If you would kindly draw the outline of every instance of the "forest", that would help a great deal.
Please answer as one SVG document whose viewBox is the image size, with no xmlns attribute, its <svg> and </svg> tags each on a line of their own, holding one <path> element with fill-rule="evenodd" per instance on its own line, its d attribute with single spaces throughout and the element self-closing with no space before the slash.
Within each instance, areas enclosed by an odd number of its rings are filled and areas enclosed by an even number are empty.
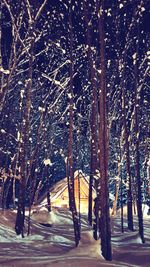
<svg viewBox="0 0 150 267">
<path fill-rule="evenodd" d="M 119 211 L 120 233 L 124 234 L 137 231 L 141 244 L 146 244 L 149 237 L 144 223 L 143 207 L 147 207 L 146 220 L 150 220 L 150 125 L 149 121 L 150 113 L 149 89 L 150 43 L 150 37 L 148 24 L 150 2 L 146 0 L 18 0 L 1 0 L 0 5 L 0 212 L 2 217 L 7 212 L 13 212 L 13 230 L 16 236 L 26 239 L 26 236 L 32 236 L 32 219 L 33 211 L 40 203 L 41 197 L 46 196 L 46 211 L 49 215 L 54 213 L 51 197 L 52 189 L 66 177 L 69 206 L 66 212 L 70 212 L 71 222 L 73 226 L 74 246 L 79 248 L 82 241 L 82 223 L 84 216 L 81 211 L 81 173 L 88 177 L 88 207 L 86 211 L 87 223 L 93 233 L 94 240 L 99 243 L 99 253 L 107 262 L 112 261 L 115 255 L 113 251 L 112 233 L 113 221 Z M 75 174 L 77 170 L 78 189 L 78 202 L 75 192 Z M 117 265 L 121 266 L 134 266 L 132 265 Z M 146 229 L 146 239 L 144 233 Z"/>
</svg>

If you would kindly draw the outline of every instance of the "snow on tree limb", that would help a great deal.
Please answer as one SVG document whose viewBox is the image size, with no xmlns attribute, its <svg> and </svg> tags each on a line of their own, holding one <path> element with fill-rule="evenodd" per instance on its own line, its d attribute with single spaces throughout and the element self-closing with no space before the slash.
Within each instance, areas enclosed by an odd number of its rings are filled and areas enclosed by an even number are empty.
<svg viewBox="0 0 150 267">
<path fill-rule="evenodd" d="M 47 0 L 44 0 L 43 4 L 41 5 L 35 17 L 35 21 L 37 21 L 41 14 L 43 9 L 44 9 L 45 6 L 47 2 Z"/>
</svg>

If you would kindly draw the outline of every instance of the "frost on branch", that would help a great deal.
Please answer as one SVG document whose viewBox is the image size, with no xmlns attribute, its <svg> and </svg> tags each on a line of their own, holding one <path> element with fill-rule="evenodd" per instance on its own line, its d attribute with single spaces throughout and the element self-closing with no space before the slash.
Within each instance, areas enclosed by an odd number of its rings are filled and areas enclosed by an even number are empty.
<svg viewBox="0 0 150 267">
<path fill-rule="evenodd" d="M 1 65 L 0 69 L 0 73 L 2 73 L 8 75 L 10 74 L 10 71 L 8 69 L 4 69 Z"/>
<path fill-rule="evenodd" d="M 44 163 L 45 166 L 52 166 L 52 163 L 50 159 L 44 159 L 43 163 Z"/>
</svg>

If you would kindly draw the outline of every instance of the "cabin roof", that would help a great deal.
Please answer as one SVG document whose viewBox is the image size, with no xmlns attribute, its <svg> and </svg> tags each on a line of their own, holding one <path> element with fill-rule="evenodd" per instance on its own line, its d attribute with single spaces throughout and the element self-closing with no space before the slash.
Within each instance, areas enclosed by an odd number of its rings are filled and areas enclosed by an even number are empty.
<svg viewBox="0 0 150 267">
<path fill-rule="evenodd" d="M 54 200 L 55 199 L 59 198 L 66 189 L 67 189 L 68 185 L 67 181 L 67 177 L 65 177 L 65 178 L 61 180 L 55 184 L 50 188 L 51 198 L 52 199 Z M 74 174 L 74 178 L 75 180 L 78 179 L 78 175 L 80 175 L 80 182 L 82 179 L 82 181 L 87 188 L 89 184 L 89 176 L 87 176 L 80 170 L 78 171 L 77 169 Z M 44 200 L 46 196 L 46 191 L 40 199 L 39 197 L 38 203 L 44 202 L 42 201 Z M 95 192 L 94 186 L 93 188 L 94 192 Z M 86 192 L 85 193 L 86 195 Z"/>
</svg>

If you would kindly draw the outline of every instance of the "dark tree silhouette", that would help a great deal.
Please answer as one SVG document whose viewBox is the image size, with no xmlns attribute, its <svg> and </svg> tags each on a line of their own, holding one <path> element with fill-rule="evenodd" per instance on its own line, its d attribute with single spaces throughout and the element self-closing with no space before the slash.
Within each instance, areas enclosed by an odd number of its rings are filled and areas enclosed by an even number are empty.
<svg viewBox="0 0 150 267">
<path fill-rule="evenodd" d="M 101 242 L 101 246 L 102 254 L 106 260 L 112 260 L 111 243 L 111 229 L 110 224 L 109 201 L 108 178 L 108 135 L 107 122 L 106 99 L 106 77 L 105 54 L 105 44 L 104 15 L 105 17 L 104 12 L 105 8 L 104 5 L 104 1 L 102 0 L 100 5 L 100 7 L 98 3 L 97 6 L 99 6 L 100 14 L 98 17 L 98 21 L 100 46 L 100 59 L 101 65 L 100 88 L 100 112 L 99 110 L 100 118 L 99 140 L 100 144 L 100 209 L 101 213 L 100 218 L 100 224 Z"/>
</svg>

